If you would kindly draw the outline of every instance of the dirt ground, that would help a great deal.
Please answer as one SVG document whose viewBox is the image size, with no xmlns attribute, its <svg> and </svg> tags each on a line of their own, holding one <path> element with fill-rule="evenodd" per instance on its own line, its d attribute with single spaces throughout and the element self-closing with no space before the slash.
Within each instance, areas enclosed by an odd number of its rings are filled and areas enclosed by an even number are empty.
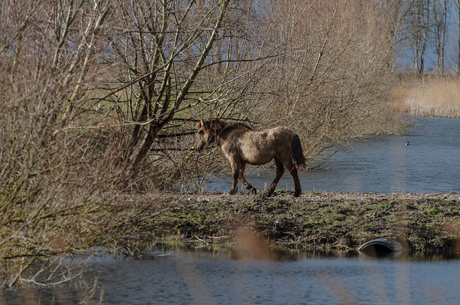
<svg viewBox="0 0 460 305">
<path fill-rule="evenodd" d="M 300 197 L 294 198 L 291 193 L 277 192 L 271 197 L 265 198 L 263 194 L 253 195 L 239 193 L 232 196 L 220 193 L 204 193 L 200 194 L 168 193 L 159 195 L 149 194 L 128 194 L 121 196 L 116 203 L 140 215 L 132 225 L 136 225 L 138 234 L 148 236 L 149 241 L 165 245 L 177 243 L 191 247 L 230 247 L 241 238 L 242 234 L 256 236 L 260 242 L 272 246 L 311 250 L 328 249 L 355 250 L 366 241 L 380 237 L 393 238 L 412 251 L 453 253 L 457 251 L 460 239 L 460 194 L 453 193 L 437 194 L 388 194 L 366 193 L 318 193 L 314 192 L 302 193 Z"/>
</svg>

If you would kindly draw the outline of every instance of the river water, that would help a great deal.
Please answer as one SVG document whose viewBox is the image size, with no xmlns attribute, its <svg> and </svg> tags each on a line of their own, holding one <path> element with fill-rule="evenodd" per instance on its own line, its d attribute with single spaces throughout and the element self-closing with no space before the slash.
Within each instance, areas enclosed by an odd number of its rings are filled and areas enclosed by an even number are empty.
<svg viewBox="0 0 460 305">
<path fill-rule="evenodd" d="M 103 265 L 109 277 L 100 279 L 106 282 L 106 290 L 107 302 L 115 304 L 276 304 L 455 304 L 460 301 L 460 262 L 455 260 L 423 261 L 400 261 L 396 259 L 378 260 L 359 257 L 345 258 L 328 258 L 300 257 L 293 261 L 280 261 L 276 262 L 231 260 L 226 256 L 190 252 L 177 254 L 169 257 L 152 261 L 138 261 Z"/>
<path fill-rule="evenodd" d="M 84 287 L 88 281 L 98 281 L 93 301 L 103 292 L 103 304 L 458 304 L 460 300 L 460 262 L 457 257 L 437 256 L 406 256 L 374 259 L 356 255 L 313 253 L 286 253 L 278 261 L 236 259 L 230 252 L 173 251 L 151 260 L 126 260 L 107 257 L 94 258 L 88 268 L 83 285 L 76 280 L 62 285 L 45 288 L 27 286 L 15 291 L 0 291 L 0 304 L 78 304 L 90 290 Z M 328 169 L 312 170 L 301 175 L 302 190 L 365 192 L 415 192 L 422 193 L 445 192 L 460 192 L 460 174 L 458 162 L 460 158 L 460 120 L 450 119 L 420 118 L 425 130 L 420 136 L 394 136 L 354 143 L 352 151 L 338 154 L 332 159 Z M 274 176 L 274 172 L 266 171 L 248 178 L 258 189 L 263 189 L 265 182 L 270 183 Z M 223 178 L 208 187 L 225 191 L 230 189 L 230 178 Z M 279 184 L 279 189 L 293 188 L 292 179 L 287 173 Z"/>
<path fill-rule="evenodd" d="M 169 252 L 168 255 L 151 260 L 122 260 L 105 257 L 94 258 L 86 274 L 98 274 L 98 287 L 92 299 L 95 304 L 103 290 L 103 304 L 293 304 L 456 304 L 460 301 L 460 261 L 443 256 L 370 259 L 359 255 L 349 256 L 338 253 L 331 255 L 298 252 L 297 256 L 288 253 L 277 261 L 233 259 L 230 252 L 215 253 L 196 251 L 187 252 Z M 81 288 L 80 284 L 75 281 L 52 288 L 40 288 L 26 287 L 19 291 L 7 292 L 3 302 L 0 294 L 0 304 L 77 304 L 89 292 Z"/>
<path fill-rule="evenodd" d="M 371 140 L 353 142 L 350 150 L 340 152 L 333 156 L 325 168 L 317 170 L 310 170 L 299 176 L 303 191 L 323 191 L 394 193 L 431 193 L 460 192 L 460 119 L 430 118 L 416 118 L 420 122 L 422 131 L 421 135 L 406 136 L 389 136 Z M 265 184 L 270 185 L 275 176 L 275 169 L 262 171 L 250 167 L 246 179 L 259 190 L 264 190 Z M 207 186 L 207 190 L 214 190 L 227 191 L 231 189 L 231 176 L 219 176 Z M 284 175 L 278 184 L 277 189 L 284 190 L 294 190 L 293 178 L 286 170 Z M 241 192 L 242 186 L 240 181 L 239 186 Z"/>
</svg>

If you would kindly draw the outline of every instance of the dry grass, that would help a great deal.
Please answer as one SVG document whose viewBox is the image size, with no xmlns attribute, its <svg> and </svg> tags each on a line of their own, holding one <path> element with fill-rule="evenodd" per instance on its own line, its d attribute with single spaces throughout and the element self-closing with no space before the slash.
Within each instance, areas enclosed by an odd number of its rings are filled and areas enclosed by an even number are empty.
<svg viewBox="0 0 460 305">
<path fill-rule="evenodd" d="M 455 79 L 425 79 L 413 81 L 405 81 L 393 89 L 391 94 L 392 106 L 393 112 L 400 113 L 408 113 L 414 116 L 437 117 L 456 118 L 460 118 L 460 81 Z"/>
</svg>

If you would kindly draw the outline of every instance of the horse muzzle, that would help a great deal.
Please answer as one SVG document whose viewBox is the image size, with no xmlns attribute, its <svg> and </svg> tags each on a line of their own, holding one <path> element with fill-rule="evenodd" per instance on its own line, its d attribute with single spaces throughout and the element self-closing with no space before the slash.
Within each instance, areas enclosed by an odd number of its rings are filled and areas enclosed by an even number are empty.
<svg viewBox="0 0 460 305">
<path fill-rule="evenodd" d="M 195 151 L 199 153 L 203 152 L 202 151 L 202 147 L 201 149 L 196 147 L 195 146 Z"/>
<path fill-rule="evenodd" d="M 206 143 L 201 143 L 197 145 L 196 143 L 195 147 L 195 151 L 198 151 L 196 152 L 201 153 L 206 147 L 207 146 Z"/>
</svg>

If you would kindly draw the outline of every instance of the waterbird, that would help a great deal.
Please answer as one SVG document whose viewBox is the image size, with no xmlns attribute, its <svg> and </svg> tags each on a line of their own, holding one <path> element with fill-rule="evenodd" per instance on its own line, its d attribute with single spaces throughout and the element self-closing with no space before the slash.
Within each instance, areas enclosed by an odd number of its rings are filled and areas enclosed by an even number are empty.
<svg viewBox="0 0 460 305">
<path fill-rule="evenodd" d="M 408 140 L 405 145 L 410 145 Z"/>
</svg>

